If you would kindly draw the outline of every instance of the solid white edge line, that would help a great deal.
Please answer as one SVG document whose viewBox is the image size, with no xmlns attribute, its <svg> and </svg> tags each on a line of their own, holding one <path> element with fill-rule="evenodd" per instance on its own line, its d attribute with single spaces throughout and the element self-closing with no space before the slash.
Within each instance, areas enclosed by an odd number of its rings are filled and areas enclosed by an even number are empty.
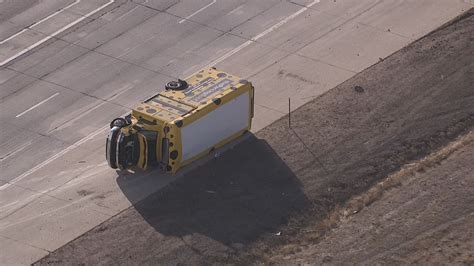
<svg viewBox="0 0 474 266">
<path fill-rule="evenodd" d="M 195 15 L 202 11 L 208 7 L 212 5 L 217 2 L 217 0 L 213 0 L 212 2 L 196 11 L 190 15 L 184 18 L 178 22 L 180 24 L 184 22 Z"/>
<path fill-rule="evenodd" d="M 46 165 L 67 153 L 68 152 L 78 147 L 87 141 L 98 135 L 106 130 L 109 126 L 110 125 L 107 125 L 95 131 L 78 141 L 56 154 L 52 156 L 46 160 L 17 177 L 9 181 L 5 184 L 1 186 L 0 187 L 0 191 L 4 190 L 5 189 L 18 182 L 24 178 L 44 167 Z"/>
<path fill-rule="evenodd" d="M 56 15 L 64 10 L 73 6 L 80 2 L 82 0 L 76 0 L 76 1 L 69 5 L 63 8 L 40 20 L 31 25 L 16 33 L 9 37 L 4 40 L 0 41 L 0 44 L 2 44 L 15 37 L 31 28 L 52 17 Z"/>
<path fill-rule="evenodd" d="M 30 111 L 36 108 L 42 104 L 43 104 L 53 98 L 57 96 L 58 94 L 59 96 L 59 92 L 58 92 L 54 94 L 40 102 L 27 109 L 21 113 L 17 115 L 16 114 L 16 118 L 18 118 Z"/>
<path fill-rule="evenodd" d="M 79 146 L 83 143 L 103 132 L 106 129 L 110 127 L 107 125 L 93 132 L 87 136 L 68 147 L 57 154 L 49 158 L 26 172 L 15 178 L 9 181 L 5 184 L 0 187 L 0 191 L 5 189 L 14 184 L 18 182 L 25 177 L 37 171 L 46 165 Z M 290 20 L 308 9 L 315 4 L 320 2 L 320 0 L 314 0 L 312 3 L 289 16 L 276 24 L 242 45 L 234 49 L 225 55 L 212 62 L 219 62 L 225 59 L 239 51 L 253 42 L 257 39 L 262 37 L 272 31 L 281 26 Z M 129 112 L 127 112 L 121 116 L 126 116 Z"/>
<path fill-rule="evenodd" d="M 310 8 L 312 6 L 320 2 L 320 0 L 314 0 L 313 2 L 297 11 L 279 22 L 268 28 L 264 31 L 249 40 L 245 42 L 239 46 L 228 52 L 222 56 L 208 64 L 205 68 L 208 68 L 213 66 L 233 55 L 264 36 L 280 27 Z"/>
<path fill-rule="evenodd" d="M 76 1 L 69 5 L 59 10 L 44 18 L 36 22 L 28 27 L 29 28 L 31 28 L 41 23 L 58 14 L 64 10 L 73 6 L 80 2 L 82 0 L 76 0 Z"/>
<path fill-rule="evenodd" d="M 78 19 L 72 22 L 50 35 L 26 48 L 22 50 L 16 54 L 8 58 L 1 62 L 0 61 L 0 66 L 2 66 L 27 52 L 31 50 L 52 38 L 74 25 L 78 23 L 93 14 L 97 12 L 106 7 L 112 3 L 116 1 L 114 0 L 110 0 L 109 2 L 83 16 L 82 16 Z"/>
<path fill-rule="evenodd" d="M 19 35 L 24 32 L 28 30 L 30 28 L 25 28 L 20 31 L 1 41 L 0 40 L 0 45 Z"/>
</svg>

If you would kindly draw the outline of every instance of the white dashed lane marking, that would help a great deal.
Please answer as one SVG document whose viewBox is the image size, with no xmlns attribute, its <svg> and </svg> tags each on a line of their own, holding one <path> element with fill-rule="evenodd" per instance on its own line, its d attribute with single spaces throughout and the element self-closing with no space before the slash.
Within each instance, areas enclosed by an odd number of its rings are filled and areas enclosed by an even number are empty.
<svg viewBox="0 0 474 266">
<path fill-rule="evenodd" d="M 55 155 L 51 157 L 27 171 L 5 184 L 0 187 L 0 192 L 40 169 L 64 155 L 70 151 L 75 149 L 84 143 L 90 140 L 101 133 L 105 135 L 105 131 L 109 128 L 109 125 L 105 125 L 105 126 L 91 133 L 82 139 L 73 144 Z M 266 35 L 285 24 L 307 10 L 312 6 L 320 2 L 320 0 L 314 0 L 313 2 L 306 6 L 293 13 L 274 25 L 270 27 L 250 40 L 246 42 L 217 59 L 210 64 L 213 65 L 226 59 L 249 45 L 254 42 L 258 39 Z M 124 114 L 125 116 L 128 112 Z"/>
<path fill-rule="evenodd" d="M 59 96 L 59 92 L 57 93 L 56 93 L 47 98 L 31 107 L 27 109 L 21 113 L 17 115 L 16 114 L 16 118 L 18 118 L 22 116 L 28 112 L 36 108 L 45 103 L 51 99 L 57 96 L 58 94 Z"/>
</svg>

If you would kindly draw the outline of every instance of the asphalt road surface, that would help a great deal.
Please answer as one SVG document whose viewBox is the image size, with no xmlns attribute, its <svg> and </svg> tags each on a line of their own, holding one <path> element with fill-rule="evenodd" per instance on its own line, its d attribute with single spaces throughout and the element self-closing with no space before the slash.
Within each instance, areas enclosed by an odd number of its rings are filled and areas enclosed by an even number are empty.
<svg viewBox="0 0 474 266">
<path fill-rule="evenodd" d="M 214 66 L 251 80 L 256 88 L 256 116 L 254 120 L 254 133 L 286 114 L 288 96 L 295 108 L 318 96 L 472 7 L 471 2 L 446 0 L 409 2 L 372 0 L 360 1 L 279 1 L 275 0 L 253 1 L 139 0 L 135 1 L 107 0 L 31 1 L 0 1 L 0 201 L 0 251 L 0 262 L 7 264 L 28 264 L 48 254 L 183 175 L 186 171 L 174 177 L 151 172 L 122 176 L 106 166 L 104 154 L 104 142 L 108 121 L 127 112 L 132 105 L 160 91 L 166 81 L 186 76 L 203 67 Z"/>
<path fill-rule="evenodd" d="M 474 65 L 474 53 L 470 38 L 474 29 L 474 9 L 461 20 L 441 29 L 394 54 L 291 113 L 293 127 L 288 129 L 288 117 L 278 120 L 235 147 L 171 184 L 40 260 L 39 264 L 164 264 L 208 265 L 213 264 L 250 265 L 263 263 L 288 265 L 333 263 L 337 264 L 394 264 L 436 262 L 443 264 L 456 263 L 472 264 L 472 240 L 466 242 L 474 233 L 471 224 L 474 207 L 474 167 L 472 154 L 474 141 L 474 76 L 470 74 Z M 346 218 L 338 220 L 333 214 L 340 213 Z"/>
</svg>

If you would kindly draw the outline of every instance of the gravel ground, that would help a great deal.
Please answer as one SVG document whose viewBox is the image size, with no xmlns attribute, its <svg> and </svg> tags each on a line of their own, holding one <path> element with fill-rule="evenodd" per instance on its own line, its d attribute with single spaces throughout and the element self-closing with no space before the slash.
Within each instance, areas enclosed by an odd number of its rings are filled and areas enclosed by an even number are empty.
<svg viewBox="0 0 474 266">
<path fill-rule="evenodd" d="M 469 237 L 467 224 L 472 223 L 472 198 L 461 199 L 473 194 L 472 178 L 472 149 L 454 155 L 439 167 L 428 171 L 414 183 L 391 191 L 353 217 L 349 223 L 327 222 L 329 215 L 404 166 L 431 154 L 472 129 L 474 125 L 474 46 L 471 39 L 474 34 L 474 18 L 472 9 L 467 15 L 392 55 L 290 114 L 292 129 L 288 129 L 288 117 L 283 118 L 160 191 L 43 258 L 37 264 L 99 264 L 171 264 L 248 263 L 257 262 L 294 263 L 298 261 L 313 262 L 414 262 L 427 259 L 423 254 L 436 254 L 439 242 L 451 237 L 459 237 L 463 250 L 473 246 L 461 237 Z M 450 171 L 459 164 L 464 166 L 451 175 Z M 462 251 L 459 260 L 469 260 Z M 337 244 L 352 233 L 352 238 Z M 394 244 L 385 243 L 388 236 Z M 392 216 L 391 208 L 399 208 Z M 447 200 L 438 205 L 440 199 Z"/>
</svg>

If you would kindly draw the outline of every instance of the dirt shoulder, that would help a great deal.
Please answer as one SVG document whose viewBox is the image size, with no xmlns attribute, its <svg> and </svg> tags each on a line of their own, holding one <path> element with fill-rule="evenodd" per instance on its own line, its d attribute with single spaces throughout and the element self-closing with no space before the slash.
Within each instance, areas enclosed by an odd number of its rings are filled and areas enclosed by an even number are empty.
<svg viewBox="0 0 474 266">
<path fill-rule="evenodd" d="M 340 215 L 335 228 L 326 234 L 319 242 L 309 245 L 292 255 L 272 257 L 273 262 L 310 263 L 321 264 L 325 263 L 338 264 L 350 263 L 371 265 L 383 263 L 394 264 L 444 263 L 449 264 L 474 263 L 474 208 L 474 131 L 467 136 L 419 162 L 413 164 L 383 181 L 398 187 L 386 190 L 381 194 L 375 189 L 369 190 L 368 195 L 360 195 L 348 203 L 349 207 L 339 210 Z M 368 207 L 360 206 L 356 209 L 357 202 L 365 198 L 371 197 L 373 201 Z M 384 189 L 381 182 L 377 189 Z"/>
<path fill-rule="evenodd" d="M 332 213 L 403 167 L 440 149 L 459 136 L 468 133 L 474 126 L 474 74 L 474 48 L 470 39 L 474 32 L 474 17 L 472 11 L 460 20 L 433 33 L 396 53 L 291 113 L 292 129 L 288 128 L 287 117 L 282 118 L 243 142 L 181 178 L 177 181 L 40 260 L 39 264 L 59 263 L 63 264 L 132 263 L 175 264 L 242 263 L 265 262 L 280 258 L 312 261 L 323 254 L 308 251 L 311 246 L 320 243 L 331 227 L 321 224 Z M 453 217 L 461 217 L 467 213 L 461 208 L 472 209 L 472 202 L 461 200 L 459 208 L 451 209 Z M 406 215 L 414 225 L 418 217 L 412 213 L 400 211 L 399 215 Z M 465 186 L 466 191 L 472 193 L 472 186 Z M 421 203 L 414 211 L 427 207 Z M 425 230 L 433 229 L 434 224 L 428 224 Z M 307 258 L 293 255 L 307 253 Z M 385 252 L 383 244 L 377 253 Z M 352 248 L 360 246 L 355 241 Z M 404 221 L 403 216 L 396 219 Z"/>
</svg>

